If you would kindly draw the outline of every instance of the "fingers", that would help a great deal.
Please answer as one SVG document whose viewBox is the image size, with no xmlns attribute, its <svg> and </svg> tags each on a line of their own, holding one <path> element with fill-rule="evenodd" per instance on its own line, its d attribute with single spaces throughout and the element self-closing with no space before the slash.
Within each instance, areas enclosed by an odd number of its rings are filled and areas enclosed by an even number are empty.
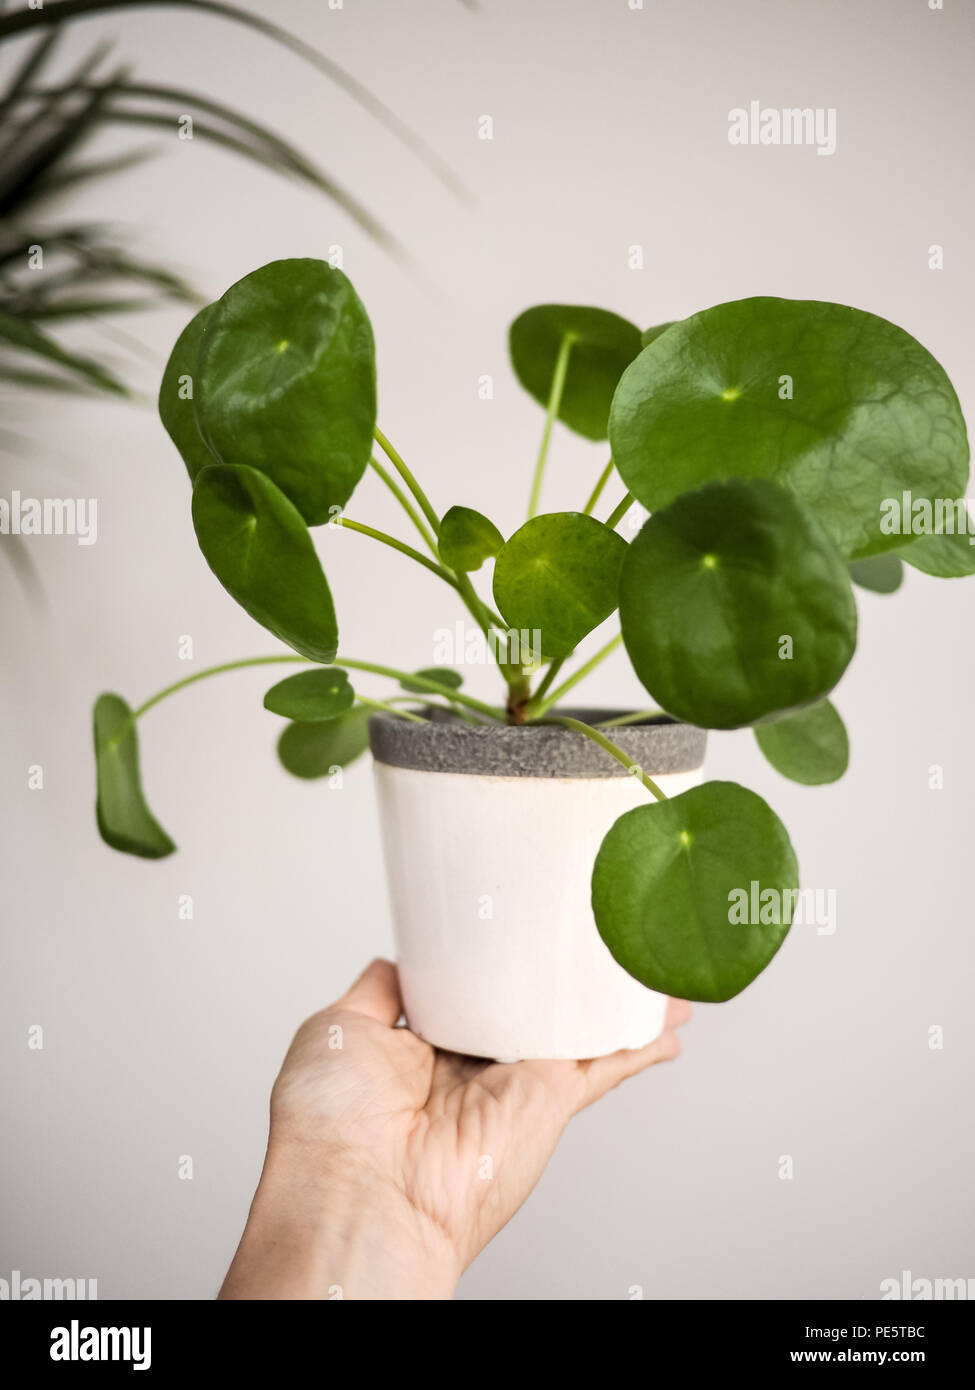
<svg viewBox="0 0 975 1390">
<path fill-rule="evenodd" d="M 580 1108 L 589 1105 L 628 1078 L 657 1063 L 674 1060 L 681 1054 L 681 1044 L 675 1030 L 689 1021 L 692 1015 L 692 1007 L 686 1000 L 669 999 L 664 1028 L 659 1037 L 642 1049 L 623 1050 L 584 1064 L 584 1093 Z"/>
<path fill-rule="evenodd" d="M 336 1005 L 367 1016 L 390 1027 L 396 1024 L 403 1010 L 396 967 L 392 962 L 378 957 L 371 962 Z"/>
</svg>

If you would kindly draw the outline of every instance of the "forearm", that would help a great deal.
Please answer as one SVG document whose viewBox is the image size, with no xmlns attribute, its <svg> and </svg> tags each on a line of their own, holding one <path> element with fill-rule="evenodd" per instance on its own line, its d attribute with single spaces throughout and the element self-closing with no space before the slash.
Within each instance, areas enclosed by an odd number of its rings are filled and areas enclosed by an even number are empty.
<svg viewBox="0 0 975 1390">
<path fill-rule="evenodd" d="M 402 1299 L 451 1299 L 460 1271 L 446 1238 L 405 1205 L 405 1200 L 368 1175 L 326 1175 L 312 1155 L 269 1152 L 241 1241 L 219 1295 L 221 1299 L 261 1300 Z"/>
</svg>

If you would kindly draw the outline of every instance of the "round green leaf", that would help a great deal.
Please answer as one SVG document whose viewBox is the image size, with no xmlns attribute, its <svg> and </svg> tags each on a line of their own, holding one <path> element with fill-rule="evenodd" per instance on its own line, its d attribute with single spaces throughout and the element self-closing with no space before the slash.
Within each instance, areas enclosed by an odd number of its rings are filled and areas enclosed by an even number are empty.
<svg viewBox="0 0 975 1390">
<path fill-rule="evenodd" d="M 441 561 L 449 568 L 457 572 L 472 572 L 478 570 L 485 560 L 496 555 L 505 543 L 503 537 L 495 525 L 478 511 L 466 507 L 456 506 L 450 509 L 442 519 L 438 545 Z"/>
<path fill-rule="evenodd" d="M 734 728 L 819 699 L 836 684 L 855 651 L 856 611 L 845 563 L 819 523 L 790 493 L 770 482 L 739 480 L 705 486 L 652 515 L 629 548 L 620 583 L 620 615 L 624 641 L 636 673 L 653 697 L 671 714 L 704 728 Z"/>
<path fill-rule="evenodd" d="M 214 465 L 198 474 L 193 490 L 192 515 L 198 541 L 209 566 L 226 589 L 253 618 L 301 654 L 317 662 L 330 663 L 336 655 L 338 640 L 337 623 L 331 594 L 308 530 L 298 510 L 264 473 L 251 468 Z"/>
<path fill-rule="evenodd" d="M 438 682 L 453 689 L 459 689 L 463 683 L 463 677 L 461 673 L 451 668 L 432 667 L 418 670 L 415 674 L 424 679 Z M 427 687 L 423 686 L 408 678 L 400 679 L 399 686 L 407 692 L 423 694 L 429 697 L 433 693 Z"/>
<path fill-rule="evenodd" d="M 513 629 L 541 633 L 541 650 L 551 659 L 567 657 L 581 640 L 617 607 L 620 571 L 628 549 L 624 539 L 596 519 L 579 513 L 551 513 L 532 518 L 515 533 L 499 553 L 495 567 L 493 593 L 501 613 Z"/>
<path fill-rule="evenodd" d="M 319 525 L 345 504 L 366 467 L 371 453 L 376 412 L 375 362 L 372 329 L 364 307 L 344 274 L 315 259 L 274 261 L 240 280 L 214 305 L 201 342 L 196 410 L 200 432 L 224 463 L 245 465 L 264 471 L 291 500 L 309 525 Z"/>
<path fill-rule="evenodd" d="M 328 667 L 298 673 L 277 683 L 266 694 L 263 702 L 265 709 L 295 721 L 314 722 L 332 720 L 353 706 L 355 693 L 345 670 L 339 667 Z"/>
<path fill-rule="evenodd" d="M 849 759 L 849 744 L 846 728 L 840 715 L 830 701 L 826 700 L 807 709 L 777 721 L 759 726 L 754 731 L 759 746 L 770 763 L 783 775 L 796 782 L 808 785 L 820 785 L 838 780 L 846 771 Z"/>
<path fill-rule="evenodd" d="M 609 431 L 614 462 L 631 493 L 652 512 L 668 504 L 681 493 L 711 481 L 731 477 L 767 477 L 793 489 L 814 512 L 848 559 L 896 548 L 900 539 L 881 531 L 882 502 L 909 489 L 918 498 L 961 496 L 968 476 L 968 447 L 965 426 L 955 391 L 939 363 L 905 331 L 873 315 L 837 304 L 755 297 L 720 305 L 675 324 L 646 348 L 624 374 L 613 401 Z"/>
<path fill-rule="evenodd" d="M 944 578 L 965 577 L 975 573 L 975 545 L 971 544 L 972 536 L 959 532 L 922 535 L 898 552 L 905 562 L 918 570 L 934 577 Z"/>
<path fill-rule="evenodd" d="M 789 930 L 798 886 L 797 861 L 784 825 L 762 798 L 736 783 L 711 782 L 664 801 L 642 806 L 621 816 L 606 835 L 596 858 L 592 878 L 592 905 L 600 935 L 619 964 L 648 988 L 682 999 L 721 1002 L 739 993 L 768 965 Z"/>
<path fill-rule="evenodd" d="M 889 594 L 898 590 L 903 581 L 903 562 L 897 554 L 889 552 L 869 557 L 849 562 L 848 569 L 852 581 L 861 588 L 881 594 Z"/>
<path fill-rule="evenodd" d="M 121 696 L 106 692 L 96 700 L 93 717 L 97 784 L 96 809 L 97 826 L 103 840 L 117 850 L 147 858 L 162 858 L 173 852 L 176 846 L 151 813 L 146 802 L 141 783 L 137 734 L 131 709 Z"/>
<path fill-rule="evenodd" d="M 510 355 L 518 381 L 542 406 L 547 408 L 556 366 L 565 336 L 571 337 L 572 343 L 558 417 L 571 429 L 589 439 L 602 440 L 607 437 L 609 409 L 617 383 L 625 369 L 641 350 L 641 332 L 635 325 L 609 311 L 584 306 L 544 305 L 528 309 L 513 322 L 510 331 Z"/>
<path fill-rule="evenodd" d="M 313 779 L 329 775 L 334 769 L 348 766 L 369 747 L 368 722 L 371 713 L 367 707 L 356 706 L 341 715 L 328 721 L 310 723 L 296 722 L 287 726 L 280 736 L 277 747 L 280 761 L 291 774 L 304 779 Z"/>
<path fill-rule="evenodd" d="M 199 379 L 198 369 L 199 353 L 204 331 L 214 306 L 209 305 L 196 314 L 180 335 L 171 353 L 164 372 L 158 399 L 158 410 L 163 424 L 182 457 L 192 481 L 203 468 L 218 461 L 200 434 L 195 411 L 195 397 Z"/>
</svg>

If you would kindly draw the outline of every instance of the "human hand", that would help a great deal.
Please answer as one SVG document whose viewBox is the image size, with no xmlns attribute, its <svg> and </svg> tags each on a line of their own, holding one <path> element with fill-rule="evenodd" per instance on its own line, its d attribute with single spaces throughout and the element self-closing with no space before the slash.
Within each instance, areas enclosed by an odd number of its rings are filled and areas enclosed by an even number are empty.
<svg viewBox="0 0 975 1390">
<path fill-rule="evenodd" d="M 645 1048 L 587 1061 L 537 1060 L 498 1064 L 437 1050 L 397 1023 L 403 1011 L 394 965 L 376 959 L 338 1002 L 307 1020 L 297 1032 L 273 1089 L 267 1158 L 242 1241 L 221 1292 L 221 1298 L 449 1298 L 463 1270 L 519 1208 L 534 1187 L 570 1118 L 631 1075 L 680 1054 L 676 1029 L 692 1016 L 689 1003 L 670 1000 L 663 1034 Z"/>
</svg>

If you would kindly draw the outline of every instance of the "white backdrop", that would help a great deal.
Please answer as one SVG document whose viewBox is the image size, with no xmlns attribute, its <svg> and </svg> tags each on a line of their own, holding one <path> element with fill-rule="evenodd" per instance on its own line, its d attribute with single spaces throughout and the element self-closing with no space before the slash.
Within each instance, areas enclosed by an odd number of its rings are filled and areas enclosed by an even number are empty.
<svg viewBox="0 0 975 1390">
<path fill-rule="evenodd" d="M 754 292 L 832 299 L 879 313 L 907 328 L 941 359 L 971 412 L 971 7 L 960 0 L 820 0 L 816 5 L 755 0 L 645 0 L 485 0 L 478 14 L 454 0 L 348 0 L 339 12 L 311 0 L 280 0 L 273 16 L 343 63 L 425 136 L 471 187 L 474 205 L 459 204 L 375 122 L 311 69 L 253 35 L 177 9 L 79 25 L 71 49 L 110 34 L 141 77 L 204 88 L 274 124 L 378 211 L 417 257 L 418 272 L 404 272 L 316 194 L 194 142 L 161 139 L 158 160 L 75 195 L 75 214 L 135 223 L 139 249 L 179 265 L 212 296 L 267 259 L 322 254 L 336 242 L 373 319 L 379 355 L 381 423 L 441 506 L 479 505 L 509 532 L 522 519 L 542 418 L 506 366 L 506 325 L 527 305 L 553 300 L 600 304 L 647 325 Z M 369 767 L 351 772 L 341 793 L 287 779 L 272 755 L 277 721 L 261 709 L 266 671 L 206 682 L 152 711 L 140 729 L 151 804 L 181 850 L 158 864 L 123 858 L 100 843 L 94 825 L 89 710 L 98 691 L 114 688 L 135 703 L 196 667 L 275 649 L 211 578 L 191 534 L 188 479 L 151 406 L 5 401 L 4 413 L 41 443 L 7 471 L 6 493 L 98 497 L 98 544 L 49 536 L 32 543 L 49 602 L 38 612 L 3 573 L 3 860 L 0 1275 L 97 1277 L 101 1296 L 212 1297 L 230 1258 L 261 1166 L 268 1088 L 293 1029 L 391 941 Z M 625 1298 L 636 1285 L 649 1297 L 877 1297 L 886 1276 L 972 1277 L 971 979 L 975 956 L 970 888 L 974 581 L 939 582 L 913 572 L 897 597 L 860 596 L 860 649 L 835 698 L 852 734 L 852 770 L 837 786 L 803 790 L 776 777 L 745 732 L 712 737 L 708 771 L 755 787 L 787 821 L 807 884 L 837 889 L 836 934 L 798 926 L 771 968 L 738 1000 L 697 1010 L 680 1063 L 642 1076 L 575 1121 L 533 1198 L 463 1279 L 462 1298 Z M 463 614 L 431 576 L 357 535 L 330 532 L 320 540 L 348 654 L 404 666 L 430 664 L 433 632 Z M 837 108 L 837 149 L 731 147 L 727 112 L 755 98 L 764 105 Z M 545 505 L 581 506 L 606 456 L 557 427 Z M 149 353 L 138 371 L 149 394 L 185 315 L 175 310 L 131 324 Z M 625 706 L 642 698 L 623 657 L 605 664 L 587 688 L 593 702 Z M 399 516 L 378 480 L 364 482 L 349 514 L 396 530 Z M 27 1028 L 44 1025 L 44 1050 L 27 1049 Z M 931 244 L 945 246 L 944 270 L 927 269 Z M 193 637 L 193 666 L 176 657 L 182 635 Z M 31 764 L 44 766 L 43 791 L 27 789 Z M 193 895 L 194 920 L 177 919 L 181 894 Z M 193 1181 L 178 1179 L 179 1156 L 194 1157 Z M 475 692 L 492 690 L 487 669 L 469 677 Z M 642 245 L 645 269 L 628 269 L 630 246 Z M 133 143 L 128 133 L 103 137 L 105 151 Z M 481 375 L 494 377 L 494 399 L 478 399 Z M 494 140 L 478 139 L 480 116 L 493 117 Z M 944 790 L 928 788 L 933 764 L 944 767 Z M 929 1048 L 930 1027 L 944 1028 L 944 1049 Z M 794 1179 L 779 1179 L 781 1156 L 793 1157 Z"/>
</svg>

